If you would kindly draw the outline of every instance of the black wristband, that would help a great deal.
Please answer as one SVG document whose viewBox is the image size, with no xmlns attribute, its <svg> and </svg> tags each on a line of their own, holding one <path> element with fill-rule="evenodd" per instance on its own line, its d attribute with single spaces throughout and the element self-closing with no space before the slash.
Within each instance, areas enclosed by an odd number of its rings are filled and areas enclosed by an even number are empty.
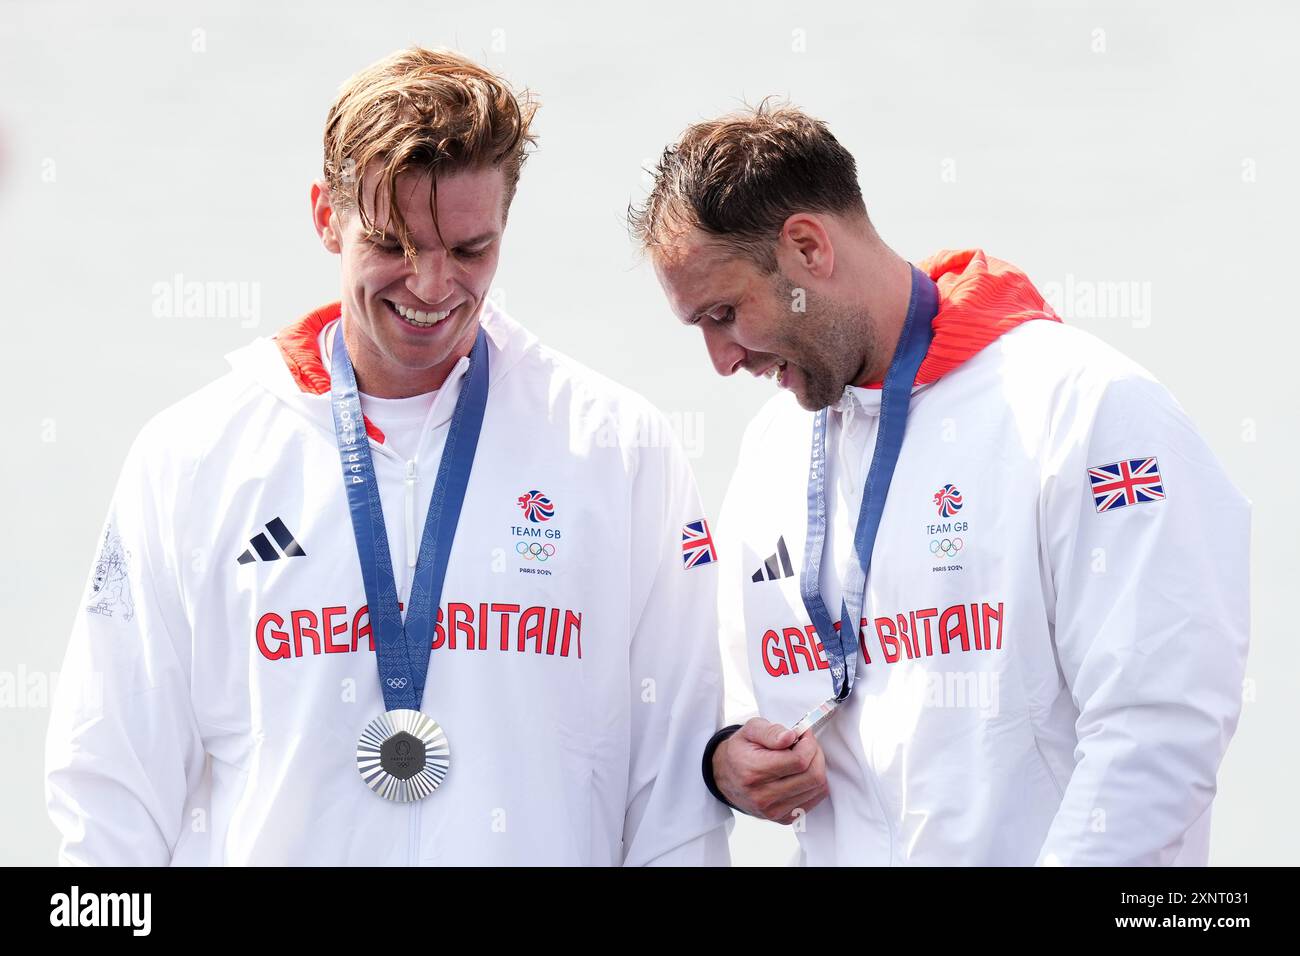
<svg viewBox="0 0 1300 956">
<path fill-rule="evenodd" d="M 741 729 L 741 724 L 734 724 L 720 730 L 711 737 L 704 750 L 702 764 L 702 773 L 705 784 L 710 793 L 719 801 L 739 812 L 744 812 L 730 803 L 717 787 L 713 772 L 712 761 L 714 753 L 720 744 Z"/>
</svg>

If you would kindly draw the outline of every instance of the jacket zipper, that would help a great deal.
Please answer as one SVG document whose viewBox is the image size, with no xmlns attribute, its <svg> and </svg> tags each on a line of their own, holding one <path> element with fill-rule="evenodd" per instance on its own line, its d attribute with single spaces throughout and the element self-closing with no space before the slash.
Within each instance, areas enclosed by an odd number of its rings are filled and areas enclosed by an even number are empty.
<svg viewBox="0 0 1300 956">
<path fill-rule="evenodd" d="M 418 558 L 415 531 L 415 493 L 417 481 L 418 456 L 405 462 L 403 482 L 404 486 L 404 520 L 406 539 L 407 571 L 405 577 L 406 598 L 403 602 L 404 609 L 408 607 L 413 583 L 413 570 Z M 420 801 L 415 801 L 409 807 L 407 866 L 419 865 L 419 847 Z M 397 460 L 402 461 L 389 447 L 372 441 L 372 454 L 377 451 Z M 405 621 L 405 609 L 402 616 Z"/>
<path fill-rule="evenodd" d="M 413 575 L 418 555 L 415 524 L 415 492 L 417 477 L 417 459 L 411 459 L 406 462 L 405 485 L 405 506 L 407 557 L 407 601 L 408 607 L 413 587 Z M 421 802 L 416 800 L 411 807 L 408 850 L 408 866 L 419 866 L 419 830 Z"/>
<path fill-rule="evenodd" d="M 889 867 L 895 866 L 895 849 L 897 844 L 895 823 L 891 811 L 886 803 L 881 776 L 876 770 L 870 753 L 864 753 L 867 770 L 871 788 L 875 795 L 877 806 L 881 813 L 889 839 Z M 875 434 L 859 454 L 856 471 L 859 485 L 865 490 L 866 473 L 863 468 L 867 460 L 866 448 L 870 446 L 873 450 L 879 437 L 879 418 L 877 417 Z M 848 423 L 852 422 L 856 401 L 851 401 L 848 413 Z"/>
<path fill-rule="evenodd" d="M 415 489 L 417 478 L 416 469 L 417 465 L 416 458 L 406 461 L 405 490 L 405 510 L 406 526 L 407 560 L 408 569 L 413 569 L 417 563 L 418 551 L 415 533 Z M 408 584 L 411 583 L 409 570 L 408 572 Z"/>
<path fill-rule="evenodd" d="M 419 542 L 417 538 L 415 507 L 415 495 L 417 480 L 418 455 L 430 433 L 426 418 L 426 427 L 422 434 L 416 457 L 405 461 L 404 485 L 405 489 L 404 506 L 407 564 L 407 605 L 412 591 L 414 569 L 418 560 Z M 408 866 L 418 866 L 420 862 L 420 832 L 422 800 L 411 803 L 408 833 Z M 380 450 L 397 458 L 390 448 L 378 444 Z M 461 359 L 462 364 L 468 366 L 467 360 Z M 431 407 L 429 414 L 434 413 Z M 437 613 L 436 607 L 432 613 Z"/>
</svg>

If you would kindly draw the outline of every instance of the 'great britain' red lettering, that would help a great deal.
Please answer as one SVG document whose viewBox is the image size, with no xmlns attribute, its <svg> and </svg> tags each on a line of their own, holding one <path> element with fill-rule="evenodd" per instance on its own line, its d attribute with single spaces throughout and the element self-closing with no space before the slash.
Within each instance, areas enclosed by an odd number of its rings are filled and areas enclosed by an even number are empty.
<svg viewBox="0 0 1300 956">
<path fill-rule="evenodd" d="M 934 607 L 860 620 L 858 639 L 861 662 L 872 664 L 867 637 L 873 631 L 884 662 L 888 664 L 949 653 L 998 650 L 1002 649 L 1004 603 L 957 604 L 942 611 Z M 759 640 L 760 655 L 765 671 L 774 678 L 828 667 L 824 649 L 813 624 L 766 629 Z M 841 622 L 835 621 L 834 628 L 839 631 Z"/>
<path fill-rule="evenodd" d="M 431 644 L 432 651 L 496 651 L 582 658 L 581 634 L 582 612 L 556 608 L 530 607 L 522 610 L 519 604 L 490 603 L 471 604 L 452 602 L 438 612 Z M 325 653 L 357 653 L 359 648 L 374 652 L 374 639 L 369 622 L 368 607 L 363 605 L 349 617 L 347 606 L 337 605 L 320 610 L 292 609 L 285 615 L 270 611 L 258 617 L 253 638 L 262 657 L 270 661 L 316 656 Z"/>
</svg>

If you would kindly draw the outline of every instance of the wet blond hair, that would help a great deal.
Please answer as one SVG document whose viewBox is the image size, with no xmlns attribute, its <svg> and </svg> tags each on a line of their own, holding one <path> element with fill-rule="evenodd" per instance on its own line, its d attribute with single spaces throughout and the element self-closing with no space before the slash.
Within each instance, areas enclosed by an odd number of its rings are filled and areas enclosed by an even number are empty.
<svg viewBox="0 0 1300 956">
<path fill-rule="evenodd" d="M 366 238 L 382 231 L 393 233 L 409 258 L 415 258 L 415 249 L 396 199 L 397 177 L 406 172 L 432 171 L 429 201 L 431 215 L 436 209 L 437 174 L 500 166 L 506 178 L 505 216 L 514 197 L 523 163 L 537 138 L 529 129 L 540 102 L 527 90 L 516 93 L 506 80 L 453 51 L 412 46 L 372 64 L 345 81 L 328 113 L 324 135 L 324 178 L 336 210 L 358 210 Z M 381 231 L 368 210 L 376 210 L 381 189 L 388 196 L 389 224 Z M 379 170 L 370 197 L 361 196 L 361 180 L 369 169 Z"/>
</svg>

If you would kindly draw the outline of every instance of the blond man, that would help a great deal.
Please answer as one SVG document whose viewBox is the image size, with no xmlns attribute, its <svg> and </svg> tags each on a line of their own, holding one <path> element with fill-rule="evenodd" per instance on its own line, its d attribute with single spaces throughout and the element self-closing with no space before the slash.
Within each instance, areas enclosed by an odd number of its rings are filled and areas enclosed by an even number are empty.
<svg viewBox="0 0 1300 956">
<path fill-rule="evenodd" d="M 47 795 L 65 863 L 437 865 L 726 863 L 726 814 L 698 780 L 698 746 L 721 717 L 714 609 L 715 554 L 690 470 L 675 444 L 644 447 L 628 436 L 671 433 L 646 401 L 549 349 L 488 299 L 521 167 L 533 142 L 534 99 L 456 53 L 411 48 L 376 63 L 345 83 L 326 120 L 323 177 L 311 187 L 311 217 L 324 248 L 340 260 L 341 297 L 230 355 L 231 372 L 149 421 L 127 456 L 69 648 L 47 745 Z"/>
</svg>

